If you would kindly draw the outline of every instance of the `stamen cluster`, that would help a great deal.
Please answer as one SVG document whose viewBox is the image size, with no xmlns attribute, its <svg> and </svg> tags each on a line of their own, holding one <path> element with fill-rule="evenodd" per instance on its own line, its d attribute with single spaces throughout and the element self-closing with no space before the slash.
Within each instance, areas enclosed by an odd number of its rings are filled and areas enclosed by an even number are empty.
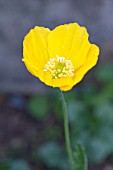
<svg viewBox="0 0 113 170">
<path fill-rule="evenodd" d="M 54 79 L 66 77 L 73 77 L 74 75 L 74 67 L 71 61 L 72 60 L 68 60 L 63 57 L 59 57 L 57 54 L 56 58 L 50 58 L 45 66 L 43 70 L 46 72 L 49 71 L 51 73 L 52 79 Z"/>
</svg>

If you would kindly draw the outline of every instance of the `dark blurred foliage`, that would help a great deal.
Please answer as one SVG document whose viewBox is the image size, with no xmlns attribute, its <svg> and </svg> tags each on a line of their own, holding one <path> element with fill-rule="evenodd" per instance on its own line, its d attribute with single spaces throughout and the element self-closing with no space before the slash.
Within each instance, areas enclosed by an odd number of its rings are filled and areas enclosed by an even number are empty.
<svg viewBox="0 0 113 170">
<path fill-rule="evenodd" d="M 1 147 L 0 151 L 1 161 L 0 166 L 0 170 L 33 170 L 37 169 L 41 170 L 45 169 L 64 170 L 68 170 L 67 156 L 64 143 L 63 118 L 61 102 L 58 93 L 58 89 L 54 89 L 51 94 L 27 96 L 13 95 L 2 95 L 0 98 L 0 118 L 1 116 L 0 125 L 0 147 Z M 108 160 L 109 165 L 112 165 L 113 157 L 113 89 L 113 80 L 112 76 L 113 70 L 112 64 L 108 64 L 103 62 L 104 63 L 100 65 L 92 71 L 87 74 L 86 78 L 78 85 L 74 87 L 70 92 L 64 93 L 67 103 L 69 115 L 69 119 L 71 132 L 71 138 L 73 149 L 75 149 L 75 147 L 78 142 L 82 142 L 85 148 L 86 152 L 88 156 L 89 164 L 95 165 L 104 162 Z M 103 170 L 108 169 L 106 165 Z M 93 170 L 92 167 L 89 169 Z M 95 168 L 98 170 L 98 167 Z"/>
</svg>

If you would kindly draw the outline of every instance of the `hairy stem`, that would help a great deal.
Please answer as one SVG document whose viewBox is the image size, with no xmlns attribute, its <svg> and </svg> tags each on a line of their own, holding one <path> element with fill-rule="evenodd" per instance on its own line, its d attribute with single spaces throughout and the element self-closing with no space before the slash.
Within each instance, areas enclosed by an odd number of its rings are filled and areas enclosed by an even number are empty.
<svg viewBox="0 0 113 170">
<path fill-rule="evenodd" d="M 60 93 L 60 94 L 62 102 L 63 109 L 64 119 L 64 128 L 65 134 L 66 146 L 67 152 L 69 157 L 70 165 L 71 170 L 75 170 L 74 167 L 73 153 L 72 152 L 70 139 L 69 128 L 68 115 L 67 108 L 64 96 L 61 90 Z"/>
</svg>

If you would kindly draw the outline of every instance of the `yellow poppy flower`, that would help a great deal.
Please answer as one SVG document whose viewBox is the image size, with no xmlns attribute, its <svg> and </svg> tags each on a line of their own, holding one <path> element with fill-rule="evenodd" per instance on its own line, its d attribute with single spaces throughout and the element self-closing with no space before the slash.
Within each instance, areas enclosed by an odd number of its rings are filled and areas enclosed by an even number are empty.
<svg viewBox="0 0 113 170">
<path fill-rule="evenodd" d="M 86 28 L 80 26 L 76 23 L 71 23 L 69 24 L 61 25 L 52 30 L 47 29 L 49 28 L 40 27 L 36 26 L 35 28 L 30 30 L 30 31 L 25 37 L 23 43 L 23 57 L 22 62 L 23 60 L 25 64 L 29 72 L 30 72 L 35 76 L 37 77 L 43 82 L 47 85 L 54 87 L 59 87 L 62 91 L 66 91 L 69 90 L 75 85 L 82 80 L 87 71 L 91 69 L 97 62 L 99 53 L 99 49 L 95 44 L 91 44 L 88 39 L 88 34 Z"/>
</svg>

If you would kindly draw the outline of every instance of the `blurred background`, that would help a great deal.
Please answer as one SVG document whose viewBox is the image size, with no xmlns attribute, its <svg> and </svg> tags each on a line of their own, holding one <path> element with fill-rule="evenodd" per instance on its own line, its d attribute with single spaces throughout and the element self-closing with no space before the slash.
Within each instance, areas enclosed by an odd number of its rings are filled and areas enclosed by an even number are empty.
<svg viewBox="0 0 113 170">
<path fill-rule="evenodd" d="M 68 170 L 68 165 L 64 141 L 63 120 L 61 105 L 57 90 L 46 86 L 28 72 L 21 60 L 22 58 L 22 44 L 24 36 L 28 33 L 30 29 L 37 25 L 48 27 L 52 29 L 61 24 L 73 22 L 77 22 L 81 25 L 85 26 L 90 34 L 90 42 L 95 43 L 100 47 L 101 52 L 97 66 L 89 72 L 81 82 L 70 91 L 65 94 L 69 112 L 69 119 L 71 130 L 71 140 L 74 149 L 77 142 L 81 140 L 86 150 L 89 162 L 89 170 L 113 170 L 113 62 L 112 58 L 113 54 L 113 0 L 78 0 L 18 0 L 0 0 L 0 170 Z"/>
</svg>

